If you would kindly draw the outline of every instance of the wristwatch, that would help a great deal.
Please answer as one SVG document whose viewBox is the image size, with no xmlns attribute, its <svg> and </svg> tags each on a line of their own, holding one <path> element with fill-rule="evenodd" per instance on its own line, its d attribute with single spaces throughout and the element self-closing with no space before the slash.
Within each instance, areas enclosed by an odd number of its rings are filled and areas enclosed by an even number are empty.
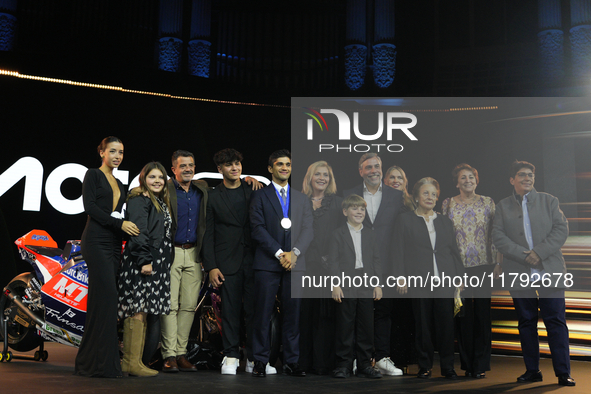
<svg viewBox="0 0 591 394">
<path fill-rule="evenodd" d="M 292 250 L 297 258 L 298 257 L 299 257 L 301 253 L 300 250 L 294 247 Z"/>
</svg>

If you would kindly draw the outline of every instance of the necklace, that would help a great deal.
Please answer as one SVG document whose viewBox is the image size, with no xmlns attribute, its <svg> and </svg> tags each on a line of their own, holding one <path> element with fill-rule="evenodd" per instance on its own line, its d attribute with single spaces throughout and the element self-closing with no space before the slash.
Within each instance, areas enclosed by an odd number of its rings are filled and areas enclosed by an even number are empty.
<svg viewBox="0 0 591 394">
<path fill-rule="evenodd" d="M 323 197 L 315 198 L 311 198 L 312 201 L 322 201 L 324 197 L 323 195 Z"/>
<path fill-rule="evenodd" d="M 477 195 L 475 194 L 470 198 L 466 200 L 465 201 L 461 194 L 459 195 L 461 202 L 462 202 L 466 204 L 473 202 L 476 199 Z"/>
</svg>

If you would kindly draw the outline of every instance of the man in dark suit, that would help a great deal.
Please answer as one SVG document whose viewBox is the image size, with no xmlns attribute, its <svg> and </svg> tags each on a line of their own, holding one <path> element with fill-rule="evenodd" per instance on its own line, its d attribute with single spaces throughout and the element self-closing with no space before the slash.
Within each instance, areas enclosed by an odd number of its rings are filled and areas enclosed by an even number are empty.
<svg viewBox="0 0 591 394">
<path fill-rule="evenodd" d="M 546 193 L 538 193 L 533 186 L 535 181 L 535 167 L 530 163 L 523 161 L 516 161 L 511 165 L 510 182 L 514 189 L 513 194 L 498 203 L 493 223 L 493 243 L 503 255 L 503 271 L 509 274 L 526 275 L 531 279 L 524 288 L 519 280 L 510 291 L 519 319 L 518 327 L 526 370 L 524 374 L 517 378 L 517 382 L 534 382 L 543 380 L 539 365 L 538 314 L 542 316 L 548 335 L 548 340 L 555 374 L 558 378 L 558 385 L 575 386 L 575 381 L 570 376 L 569 335 L 566 322 L 565 309 L 566 266 L 561 250 L 568 236 L 568 222 L 559 207 L 558 198 Z M 549 277 L 551 282 L 549 286 L 543 281 L 543 277 Z M 539 284 L 537 288 L 528 286 L 535 281 Z"/>
<path fill-rule="evenodd" d="M 283 373 L 295 376 L 305 376 L 305 372 L 298 366 L 299 354 L 299 332 L 300 298 L 292 298 L 292 271 L 303 271 L 305 267 L 305 253 L 313 237 L 313 221 L 311 205 L 307 197 L 295 190 L 291 189 L 288 183 L 291 172 L 291 153 L 287 150 L 279 150 L 270 155 L 268 169 L 272 176 L 272 183 L 266 187 L 253 193 L 251 198 L 250 217 L 253 238 L 257 243 L 254 262 L 255 296 L 255 308 L 253 332 L 253 355 L 255 362 L 252 376 L 265 377 L 270 351 L 270 321 L 275 302 L 275 298 L 281 285 L 282 338 L 283 352 Z"/>
<path fill-rule="evenodd" d="M 249 364 L 253 360 L 252 347 L 252 324 L 254 292 L 253 260 L 254 254 L 249 216 L 249 206 L 252 190 L 240 177 L 242 173 L 242 154 L 234 149 L 224 149 L 214 154 L 214 161 L 218 170 L 223 176 L 223 182 L 209 193 L 206 214 L 206 229 L 203 246 L 204 256 L 203 267 L 209 274 L 210 284 L 221 289 L 222 309 L 222 321 L 224 356 L 221 374 L 235 374 L 239 363 L 239 351 L 242 307 L 244 307 L 244 316 L 246 324 L 246 347 Z"/>
<path fill-rule="evenodd" d="M 404 204 L 403 193 L 393 188 L 385 186 L 382 182 L 382 165 L 381 158 L 375 153 L 366 153 L 359 159 L 359 173 L 363 180 L 362 184 L 343 193 L 345 197 L 352 194 L 360 195 L 367 203 L 367 210 L 364 222 L 364 227 L 374 230 L 379 250 L 379 257 L 382 264 L 382 271 L 385 278 L 394 274 L 394 264 L 392 263 L 391 246 L 394 235 L 393 231 L 396 218 Z M 403 374 L 402 369 L 396 368 L 390 357 L 390 343 L 392 324 L 392 316 L 394 312 L 394 300 L 385 288 L 384 298 L 375 302 L 374 323 L 374 342 L 376 366 L 383 375 L 391 375 L 398 376 Z"/>
</svg>

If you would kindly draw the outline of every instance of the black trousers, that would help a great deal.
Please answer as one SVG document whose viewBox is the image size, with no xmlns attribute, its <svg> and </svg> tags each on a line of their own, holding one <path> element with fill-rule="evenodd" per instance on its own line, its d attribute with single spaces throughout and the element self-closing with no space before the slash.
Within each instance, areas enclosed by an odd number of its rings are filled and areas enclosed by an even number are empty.
<svg viewBox="0 0 591 394">
<path fill-rule="evenodd" d="M 277 293 L 281 287 L 280 297 L 281 301 L 282 331 L 283 363 L 297 363 L 299 359 L 299 323 L 301 298 L 292 298 L 291 289 L 292 272 L 286 271 L 270 271 L 254 270 L 255 304 L 253 327 L 253 359 L 266 364 L 269 360 L 271 348 L 270 334 L 271 328 L 271 319 Z"/>
<path fill-rule="evenodd" d="M 394 313 L 392 317 L 391 336 L 391 347 L 390 358 L 395 364 L 399 368 L 413 364 L 417 364 L 416 358 L 415 337 L 415 324 L 411 298 L 402 297 L 393 299 L 394 305 L 393 309 Z"/>
<path fill-rule="evenodd" d="M 336 312 L 336 341 L 335 345 L 336 355 L 336 367 L 343 367 L 351 369 L 354 357 L 356 356 L 358 369 L 363 369 L 370 365 L 373 351 L 374 305 L 373 299 L 369 298 L 343 298 L 341 303 L 337 305 Z"/>
<path fill-rule="evenodd" d="M 392 316 L 394 312 L 395 300 L 394 298 L 382 298 L 381 300 L 374 302 L 375 311 L 374 320 L 374 330 L 375 360 L 378 361 L 385 357 L 389 357 L 391 349 L 392 321 Z"/>
<path fill-rule="evenodd" d="M 419 368 L 431 369 L 433 365 L 433 360 L 435 348 L 437 348 L 439 353 L 441 370 L 442 374 L 454 368 L 454 303 L 453 298 L 413 298 L 413 308 L 415 319 L 415 339 Z"/>
<path fill-rule="evenodd" d="M 317 371 L 323 370 L 330 371 L 334 368 L 334 355 L 335 351 L 334 347 L 335 337 L 335 311 L 337 304 L 334 300 L 326 298 L 307 298 L 302 300 L 301 304 L 300 327 L 300 354 L 299 363 L 301 368 L 305 370 L 313 369 Z"/>
<path fill-rule="evenodd" d="M 223 352 L 225 356 L 230 357 L 239 358 L 240 335 L 242 324 L 242 316 L 244 316 L 246 333 L 246 344 L 247 356 L 249 360 L 253 360 L 252 343 L 253 332 L 254 296 L 254 275 L 252 267 L 252 260 L 244 262 L 236 273 L 231 275 L 224 275 L 225 280 L 221 287 L 222 311 L 222 335 L 224 351 Z M 241 313 L 244 309 L 244 315 Z"/>
<path fill-rule="evenodd" d="M 548 334 L 548 344 L 550 349 L 554 371 L 556 376 L 563 374 L 570 374 L 569 334 L 565 314 L 565 306 L 564 289 L 542 288 L 537 290 L 531 289 L 516 291 L 510 291 L 519 320 L 518 327 L 525 365 L 527 370 L 539 370 L 539 354 L 538 323 L 539 315 L 541 315 Z"/>
<path fill-rule="evenodd" d="M 462 292 L 463 302 L 463 316 L 456 318 L 456 325 L 461 367 L 464 370 L 476 373 L 490 370 L 491 344 L 491 288 L 484 286 L 477 288 L 468 287 Z M 494 267 L 493 265 L 485 265 L 466 269 L 466 272 L 469 277 L 473 276 L 482 277 L 482 274 L 489 275 Z"/>
</svg>

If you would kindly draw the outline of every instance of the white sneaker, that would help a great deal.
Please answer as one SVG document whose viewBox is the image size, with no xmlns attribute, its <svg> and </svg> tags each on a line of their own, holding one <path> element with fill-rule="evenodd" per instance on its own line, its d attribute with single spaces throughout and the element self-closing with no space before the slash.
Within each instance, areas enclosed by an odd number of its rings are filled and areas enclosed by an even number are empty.
<svg viewBox="0 0 591 394">
<path fill-rule="evenodd" d="M 233 357 L 224 357 L 223 362 L 222 360 L 221 374 L 226 375 L 236 375 L 236 371 L 238 366 L 238 359 Z"/>
<path fill-rule="evenodd" d="M 273 375 L 277 374 L 277 372 L 276 368 L 272 366 L 268 363 L 267 363 L 265 371 L 266 373 L 266 375 Z"/>
<path fill-rule="evenodd" d="M 265 371 L 267 375 L 272 375 L 277 374 L 277 369 L 271 366 L 267 363 Z M 247 373 L 252 373 L 252 372 L 254 368 L 254 361 L 247 360 L 245 371 Z"/>
<path fill-rule="evenodd" d="M 247 360 L 247 362 L 245 368 L 245 372 L 248 373 L 252 373 L 254 368 L 254 361 Z"/>
<path fill-rule="evenodd" d="M 403 371 L 395 366 L 394 362 L 389 358 L 391 357 L 385 357 L 375 363 L 375 365 L 383 375 L 398 376 L 399 376 L 403 375 Z"/>
</svg>

